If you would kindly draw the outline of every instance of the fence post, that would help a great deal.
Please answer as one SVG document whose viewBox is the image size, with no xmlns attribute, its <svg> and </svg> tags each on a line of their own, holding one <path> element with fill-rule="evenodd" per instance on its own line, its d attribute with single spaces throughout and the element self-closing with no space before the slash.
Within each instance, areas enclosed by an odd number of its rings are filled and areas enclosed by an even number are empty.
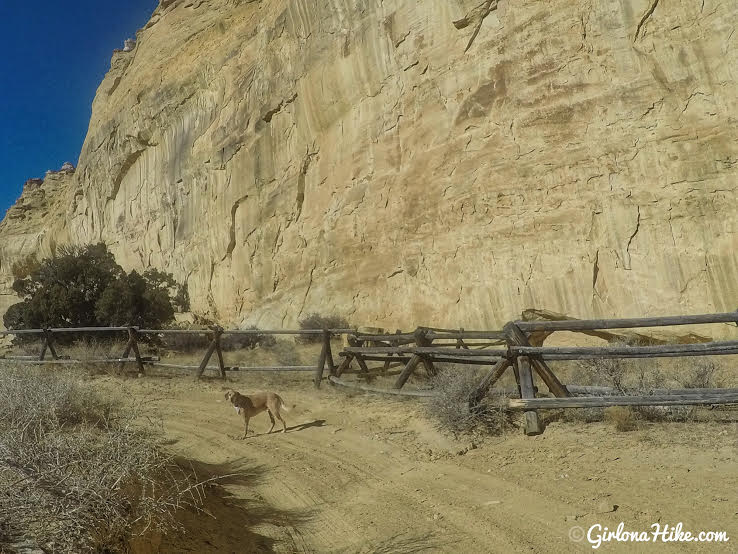
<svg viewBox="0 0 738 554">
<path fill-rule="evenodd" d="M 322 380 L 327 356 L 330 348 L 330 343 L 329 336 L 324 330 L 323 335 L 322 346 L 321 351 L 314 375 L 314 385 L 316 388 L 320 388 Z"/>
<path fill-rule="evenodd" d="M 326 345 L 327 349 L 327 354 L 326 359 L 328 364 L 328 368 L 331 375 L 335 373 L 336 367 L 332 354 L 331 342 L 332 334 L 326 329 L 324 329 L 324 335 L 323 340 Z"/>
<path fill-rule="evenodd" d="M 216 328 L 214 328 L 216 342 L 216 351 L 218 358 L 219 367 L 220 373 L 222 379 L 226 379 L 226 375 L 223 354 L 222 355 L 221 339 L 224 329 L 218 325 Z"/>
<path fill-rule="evenodd" d="M 520 380 L 520 390 L 522 399 L 530 399 L 535 398 L 535 389 L 534 391 L 531 369 L 528 356 L 519 356 L 515 362 L 517 366 Z M 525 411 L 525 422 L 524 431 L 526 435 L 531 436 L 538 435 L 544 432 L 538 413 L 534 410 Z"/>
<path fill-rule="evenodd" d="M 545 383 L 551 392 L 557 397 L 568 397 L 570 395 L 566 388 L 558 379 L 545 362 L 538 357 L 528 358 L 529 363 Z M 514 346 L 531 346 L 528 338 L 522 330 L 513 322 L 509 322 L 503 328 L 509 345 Z"/>
<path fill-rule="evenodd" d="M 213 338 L 198 368 L 196 375 L 196 379 L 200 379 L 206 368 L 209 361 L 216 349 L 220 351 L 219 347 L 220 341 L 220 334 L 222 333 L 222 329 L 218 327 L 213 327 Z M 224 375 L 224 369 L 221 365 L 221 374 Z M 222 363 L 220 359 L 218 363 Z"/>
<path fill-rule="evenodd" d="M 139 371 L 139 373 L 144 374 L 145 370 L 138 346 L 137 341 L 137 327 L 128 327 L 129 338 L 129 342 L 134 353 Z"/>
<path fill-rule="evenodd" d="M 423 328 L 418 327 L 414 333 L 415 342 L 417 347 L 431 347 L 433 340 L 428 338 L 427 335 L 428 330 Z M 429 375 L 435 375 L 436 371 L 433 362 L 425 356 L 421 356 L 421 360 L 425 367 Z"/>
<path fill-rule="evenodd" d="M 43 361 L 45 359 L 45 355 L 48 347 L 50 351 L 54 360 L 58 360 L 59 358 L 56 352 L 53 344 L 53 340 L 52 331 L 47 328 L 43 328 L 44 341 L 41 352 L 39 357 L 39 361 Z"/>
</svg>

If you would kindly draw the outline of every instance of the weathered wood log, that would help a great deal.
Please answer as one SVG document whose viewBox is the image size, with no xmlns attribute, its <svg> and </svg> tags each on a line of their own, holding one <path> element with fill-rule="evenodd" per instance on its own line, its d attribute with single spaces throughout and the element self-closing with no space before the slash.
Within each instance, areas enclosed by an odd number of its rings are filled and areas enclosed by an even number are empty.
<svg viewBox="0 0 738 554">
<path fill-rule="evenodd" d="M 54 328 L 48 329 L 55 333 L 69 333 L 92 332 L 117 332 L 128 331 L 128 327 L 76 327 L 72 328 Z"/>
<path fill-rule="evenodd" d="M 641 396 L 615 396 L 593 397 L 546 398 L 524 399 L 509 399 L 507 404 L 510 409 L 522 410 L 541 409 L 574 408 L 584 408 L 618 406 L 666 406 L 691 405 L 738 404 L 738 393 L 717 394 L 713 393 L 704 393 L 702 394 L 676 394 Z"/>
<path fill-rule="evenodd" d="M 414 334 L 410 333 L 405 333 L 403 334 L 384 334 L 378 335 L 364 334 L 356 335 L 356 340 L 364 342 L 369 342 L 386 341 L 401 344 L 410 343 L 414 343 L 415 339 Z"/>
<path fill-rule="evenodd" d="M 44 329 L 44 340 L 41 352 L 39 356 L 39 362 L 44 360 L 47 349 L 51 351 L 52 357 L 55 360 L 59 358 L 54 347 L 53 340 L 53 336 L 52 332 L 48 329 Z"/>
<path fill-rule="evenodd" d="M 525 356 L 519 356 L 515 362 L 518 368 L 520 379 L 520 386 L 521 398 L 526 399 L 535 399 L 535 394 L 529 358 Z M 527 410 L 524 415 L 525 419 L 524 427 L 524 431 L 527 436 L 534 436 L 543 433 L 543 426 L 537 413 L 535 410 Z"/>
<path fill-rule="evenodd" d="M 340 378 L 344 371 L 346 371 L 350 366 L 351 362 L 353 359 L 354 355 L 350 353 L 343 353 L 343 352 L 339 355 L 345 356 L 343 360 L 336 370 L 335 375 Z"/>
<path fill-rule="evenodd" d="M 597 354 L 548 354 L 540 357 L 547 361 L 595 360 L 598 359 L 643 359 L 666 358 L 698 357 L 709 356 L 738 355 L 738 349 L 732 349 L 730 350 L 702 351 L 700 352 L 672 352 L 653 354 L 623 354 L 619 355 Z"/>
<path fill-rule="evenodd" d="M 508 351 L 505 349 L 500 349 L 460 350 L 453 348 L 421 347 L 412 350 L 413 353 L 424 355 L 458 357 L 498 357 L 500 358 L 508 356 Z"/>
<path fill-rule="evenodd" d="M 217 347 L 217 340 L 214 335 L 209 346 L 197 370 L 196 379 L 200 379 L 205 370 L 205 369 L 209 369 L 207 365 L 212 355 L 215 351 Z"/>
<path fill-rule="evenodd" d="M 546 359 L 581 359 L 585 357 L 608 358 L 635 357 L 644 358 L 667 357 L 690 355 L 719 355 L 734 354 L 738 352 L 738 341 L 717 341 L 713 342 L 688 344 L 671 344 L 651 346 L 614 346 L 592 347 L 545 347 L 511 346 L 509 351 L 515 355 L 525 355 L 540 356 Z"/>
<path fill-rule="evenodd" d="M 483 357 L 479 356 L 471 357 L 459 358 L 443 356 L 433 356 L 433 361 L 437 363 L 453 363 L 473 366 L 486 365 L 494 365 L 498 363 L 500 357 L 492 356 L 487 356 Z M 367 361 L 400 361 L 407 362 L 413 354 L 407 353 L 399 355 L 385 354 L 370 354 L 368 355 L 361 353 L 361 357 Z M 354 356 L 354 353 L 344 351 L 338 354 L 342 357 Z M 359 349 L 360 352 L 364 349 Z"/>
<path fill-rule="evenodd" d="M 320 355 L 317 364 L 315 371 L 314 380 L 314 385 L 316 388 L 320 388 L 323 376 L 324 369 L 327 356 L 327 345 L 325 341 L 323 341 Z"/>
<path fill-rule="evenodd" d="M 330 374 L 332 374 L 335 372 L 336 366 L 333 358 L 331 344 L 331 338 L 332 336 L 329 330 L 324 330 L 323 339 L 327 349 L 326 360 Z"/>
<path fill-rule="evenodd" d="M 477 339 L 504 340 L 506 335 L 501 331 L 472 331 L 461 330 L 457 331 L 445 331 L 441 332 L 437 331 L 428 331 L 426 334 L 427 338 L 434 340 L 453 339 Z"/>
<path fill-rule="evenodd" d="M 363 356 L 359 354 L 355 354 L 355 359 L 360 368 L 361 372 L 364 373 L 368 373 L 370 372 L 365 362 L 365 360 Z"/>
<path fill-rule="evenodd" d="M 683 388 L 673 389 L 656 388 L 645 391 L 650 395 L 692 395 L 715 394 L 738 394 L 738 388 Z M 573 394 L 582 394 L 592 396 L 623 395 L 624 392 L 614 387 L 602 386 L 586 386 L 567 384 L 567 389 Z"/>
<path fill-rule="evenodd" d="M 80 360 L 74 359 L 51 359 L 39 360 L 37 356 L 23 357 L 8 356 L 6 357 L 0 357 L 0 361 L 21 361 L 25 364 L 40 365 L 49 365 L 58 364 L 62 365 L 91 364 L 120 363 L 120 364 L 131 363 L 138 363 L 137 358 L 111 358 L 89 359 Z M 143 363 L 151 363 L 147 357 L 142 357 Z"/>
<path fill-rule="evenodd" d="M 135 327 L 129 327 L 128 332 L 130 338 L 132 349 L 134 353 L 138 368 L 140 374 L 144 374 L 145 371 L 141 355 L 139 349 L 137 341 L 137 331 Z"/>
<path fill-rule="evenodd" d="M 570 395 L 564 386 L 558 379 L 545 362 L 538 356 L 530 357 L 530 362 L 538 375 L 539 375 L 551 392 L 557 397 L 566 397 Z M 527 337 L 518 326 L 513 323 L 507 323 L 504 327 L 505 334 L 510 345 L 509 352 L 517 354 L 516 348 L 525 347 L 530 347 Z"/>
<path fill-rule="evenodd" d="M 519 365 L 513 362 L 512 365 L 512 369 L 516 383 L 518 396 L 521 396 L 520 377 L 518 366 Z"/>
<path fill-rule="evenodd" d="M 427 337 L 428 331 L 425 329 L 419 328 L 414 333 L 416 346 L 420 348 L 425 347 L 431 347 L 434 339 Z M 436 370 L 431 357 L 429 356 L 421 356 L 421 360 L 429 376 L 432 376 L 436 374 Z"/>
<path fill-rule="evenodd" d="M 433 356 L 433 361 L 436 363 L 450 363 L 471 366 L 482 366 L 495 365 L 501 360 L 497 357 L 482 358 L 480 357 L 454 358 Z"/>
<path fill-rule="evenodd" d="M 401 389 L 414 371 L 417 366 L 421 361 L 421 357 L 416 354 L 415 353 L 407 363 L 405 367 L 399 376 L 394 386 L 395 389 Z"/>
<path fill-rule="evenodd" d="M 414 397 L 433 397 L 437 395 L 437 393 L 430 391 L 406 391 L 408 390 L 399 391 L 395 389 L 382 389 L 356 383 L 348 383 L 334 376 L 330 376 L 329 379 L 331 383 L 347 388 L 360 390 L 366 392 L 399 396 Z"/>
<path fill-rule="evenodd" d="M 5 336 L 15 335 L 32 334 L 43 334 L 45 330 L 41 329 L 26 329 L 22 330 L 6 330 L 0 331 L 0 335 Z"/>
<path fill-rule="evenodd" d="M 222 379 L 226 378 L 225 366 L 222 352 L 221 343 L 221 337 L 224 330 L 218 326 L 215 330 L 216 350 L 218 361 L 218 365 L 220 373 Z"/>
<path fill-rule="evenodd" d="M 476 390 L 470 398 L 470 407 L 473 407 L 479 404 L 486 395 L 495 382 L 500 378 L 511 364 L 510 360 L 506 359 L 501 359 L 490 372 L 478 385 Z"/>
<path fill-rule="evenodd" d="M 315 372 L 315 366 L 256 366 L 252 367 L 230 366 L 225 366 L 225 371 L 252 372 Z M 189 370 L 195 369 L 199 369 L 200 365 L 191 365 L 162 363 L 155 362 L 150 364 L 155 367 Z M 209 365 L 204 369 L 211 370 L 219 370 L 221 366 Z"/>
<path fill-rule="evenodd" d="M 298 336 L 315 335 L 320 335 L 324 333 L 324 329 L 292 330 L 264 330 L 260 329 L 230 330 L 222 330 L 222 335 L 294 335 Z M 138 333 L 145 334 L 160 334 L 164 335 L 169 334 L 209 334 L 211 329 L 186 329 L 182 330 L 170 329 L 140 329 Z M 333 335 L 337 335 L 355 333 L 354 329 L 327 329 Z M 104 330 L 108 330 L 108 328 L 100 328 Z"/>
<path fill-rule="evenodd" d="M 126 342 L 126 346 L 120 358 L 127 359 L 133 349 L 134 339 L 129 329 L 126 326 L 126 331 L 128 331 L 128 342 Z M 123 371 L 124 365 L 125 364 L 121 363 L 117 371 Z"/>
<path fill-rule="evenodd" d="M 407 346 L 405 347 L 348 347 L 344 348 L 344 352 L 358 353 L 363 355 L 386 354 L 420 354 L 426 356 L 470 357 L 507 357 L 508 353 L 507 349 L 461 350 L 449 347 L 419 347 Z"/>
<path fill-rule="evenodd" d="M 56 334 L 61 334 L 68 333 L 66 334 L 89 333 L 127 333 L 128 327 L 110 326 L 112 327 L 63 327 L 49 328 L 49 330 Z"/>
<path fill-rule="evenodd" d="M 375 355 L 367 355 L 363 354 L 358 354 L 366 361 L 405 361 L 410 360 L 411 354 L 397 355 L 390 355 L 392 354 L 384 355 L 379 354 Z M 342 352 L 338 356 L 343 357 L 354 356 L 354 353 Z"/>
<path fill-rule="evenodd" d="M 172 335 L 208 335 L 212 333 L 212 330 L 206 328 L 204 329 L 161 329 L 157 330 L 153 329 L 140 329 L 139 332 L 141 334 Z"/>
<path fill-rule="evenodd" d="M 693 315 L 683 316 L 674 316 L 639 318 L 576 320 L 546 321 L 516 321 L 515 324 L 523 331 L 529 332 L 538 331 L 567 331 L 613 329 L 689 325 L 719 323 L 738 323 L 738 312 Z"/>
</svg>

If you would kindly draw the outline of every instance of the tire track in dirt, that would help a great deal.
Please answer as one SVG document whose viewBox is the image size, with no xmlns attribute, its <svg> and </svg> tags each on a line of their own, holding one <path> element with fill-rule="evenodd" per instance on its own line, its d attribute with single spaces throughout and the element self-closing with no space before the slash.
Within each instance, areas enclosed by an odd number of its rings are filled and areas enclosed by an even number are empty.
<svg viewBox="0 0 738 554">
<path fill-rule="evenodd" d="M 175 420 L 165 416 L 165 431 L 183 441 L 175 449 L 183 448 L 195 455 L 208 450 L 223 462 L 246 459 L 251 463 L 269 468 L 263 482 L 256 485 L 256 493 L 276 509 L 308 511 L 311 516 L 307 521 L 284 528 L 275 539 L 287 541 L 285 551 L 326 552 L 357 552 L 368 542 L 406 535 L 409 528 L 422 537 L 452 537 L 456 546 L 471 551 L 565 551 L 573 546 L 562 532 L 559 518 L 555 521 L 551 514 L 566 512 L 566 506 L 486 474 L 462 468 L 452 463 L 419 461 L 390 443 L 375 439 L 358 425 L 338 431 L 327 425 L 281 434 L 251 437 L 244 442 L 225 437 L 225 432 L 239 429 L 236 421 L 197 417 L 203 412 L 201 403 L 189 402 L 168 404 L 166 411 L 180 414 Z M 531 533 L 528 525 L 552 530 L 550 534 Z M 321 418 L 335 418 L 336 414 L 319 412 Z M 274 529 L 255 529 L 259 532 L 274 533 Z M 559 504 L 552 510 L 551 502 Z"/>
<path fill-rule="evenodd" d="M 647 529 L 655 520 L 671 523 L 683 521 L 695 530 L 726 530 L 733 539 L 737 534 L 732 500 L 737 481 L 735 427 L 719 427 L 712 422 L 697 426 L 653 425 L 633 434 L 617 434 L 604 424 L 584 427 L 553 423 L 543 437 L 530 438 L 514 435 L 480 441 L 476 448 L 437 432 L 421 404 L 363 395 L 346 395 L 325 387 L 317 391 L 303 379 L 283 377 L 268 379 L 245 374 L 230 376 L 228 385 L 242 391 L 275 390 L 298 405 L 287 417 L 290 433 L 249 437 L 245 442 L 229 438 L 242 432 L 242 422 L 223 400 L 224 383 L 162 377 L 123 381 L 108 378 L 97 383 L 111 393 L 153 403 L 163 419 L 164 444 L 175 455 L 212 465 L 214 471 L 252 473 L 255 477 L 225 484 L 228 495 L 213 494 L 222 520 L 204 526 L 196 516 L 179 543 L 200 552 L 243 552 L 240 540 L 251 532 L 252 544 L 266 545 L 260 551 L 348 554 L 431 552 L 553 552 L 592 551 L 589 543 L 571 543 L 568 538 L 569 527 L 600 523 L 614 530 L 622 520 L 633 529 Z M 729 544 L 669 544 L 671 551 L 731 551 Z M 253 418 L 251 427 L 259 434 L 269 429 L 266 415 Z M 631 552 L 633 545 L 608 543 L 607 552 Z"/>
</svg>

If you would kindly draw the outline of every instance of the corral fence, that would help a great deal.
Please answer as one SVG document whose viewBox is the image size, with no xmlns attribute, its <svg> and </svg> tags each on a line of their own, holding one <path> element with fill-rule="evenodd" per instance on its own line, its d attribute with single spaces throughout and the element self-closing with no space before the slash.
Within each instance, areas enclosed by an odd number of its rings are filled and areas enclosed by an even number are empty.
<svg viewBox="0 0 738 554">
<path fill-rule="evenodd" d="M 145 374 L 145 365 L 176 369 L 193 370 L 196 378 L 200 379 L 206 370 L 216 371 L 225 379 L 227 371 L 283 372 L 316 372 L 316 366 L 322 368 L 327 364 L 329 369 L 335 369 L 331 346 L 331 338 L 338 335 L 357 332 L 353 329 L 264 330 L 259 329 L 237 330 L 226 330 L 218 326 L 207 329 L 141 329 L 137 327 L 89 327 L 34 329 L 0 331 L 0 336 L 39 336 L 42 340 L 40 351 L 37 356 L 6 356 L 0 359 L 20 361 L 32 364 L 106 364 L 135 364 L 139 373 Z M 222 346 L 222 338 L 229 335 L 240 336 L 286 335 L 305 337 L 317 335 L 321 337 L 322 346 L 317 364 L 306 366 L 271 366 L 255 367 L 229 366 L 225 364 Z M 157 357 L 142 357 L 138 346 L 144 335 L 162 337 L 169 335 L 194 335 L 207 336 L 210 342 L 199 365 L 189 365 L 164 363 Z M 57 336 L 63 335 L 108 335 L 112 333 L 125 333 L 127 342 L 124 350 L 120 357 L 79 360 L 75 360 L 59 355 L 55 345 Z M 214 354 L 218 365 L 208 365 Z"/>
<path fill-rule="evenodd" d="M 349 337 L 350 346 L 339 354 L 344 360 L 329 377 L 331 383 L 360 390 L 417 396 L 434 396 L 433 391 L 401 391 L 404 385 L 421 363 L 430 375 L 436 373 L 434 363 L 451 363 L 492 367 L 469 399 L 469 409 L 474 410 L 509 369 L 513 373 L 519 398 L 508 398 L 505 403 L 508 409 L 525 411 L 525 434 L 534 435 L 544 432 L 537 409 L 610 407 L 614 406 L 665 406 L 738 404 L 738 389 L 661 389 L 644 396 L 613 395 L 618 391 L 604 387 L 586 387 L 563 384 L 549 366 L 547 361 L 708 356 L 738 354 L 738 341 L 708 341 L 683 344 L 660 344 L 645 346 L 544 347 L 545 340 L 555 332 L 566 331 L 608 338 L 608 330 L 727 323 L 738 323 L 738 312 L 697 315 L 642 318 L 582 320 L 560 318 L 556 320 L 514 321 L 506 324 L 501 331 L 474 331 L 420 328 L 413 333 L 366 334 Z M 383 361 L 382 371 L 394 364 L 403 366 L 391 392 L 361 384 L 348 382 L 340 377 L 355 360 L 363 374 L 370 374 L 365 361 Z M 553 397 L 539 398 L 534 384 L 534 375 L 544 383 Z M 589 396 L 572 396 L 585 393 Z"/>
<path fill-rule="evenodd" d="M 547 362 L 556 361 L 738 355 L 738 341 L 713 341 L 691 337 L 688 343 L 663 343 L 644 346 L 546 347 L 543 342 L 554 333 L 564 331 L 611 339 L 613 329 L 655 328 L 690 325 L 738 323 L 738 312 L 645 318 L 579 320 L 557 316 L 552 319 L 521 320 L 508 322 L 500 331 L 477 331 L 420 327 L 413 332 L 371 333 L 348 329 L 274 330 L 226 330 L 218 326 L 207 329 L 140 329 L 136 327 L 93 327 L 38 329 L 0 331 L 0 335 L 22 336 L 35 335 L 43 338 L 39 356 L 12 356 L 4 358 L 40 364 L 67 363 L 106 363 L 135 364 L 140 373 L 145 373 L 145 365 L 191 370 L 199 380 L 207 369 L 215 371 L 224 379 L 227 371 L 280 371 L 312 372 L 314 385 L 318 388 L 326 377 L 331 384 L 367 392 L 427 398 L 436 394 L 431 390 L 401 390 L 421 363 L 429 375 L 435 375 L 437 363 L 451 363 L 472 366 L 489 366 L 490 370 L 469 397 L 469 410 L 475 410 L 488 394 L 501 391 L 492 387 L 510 370 L 517 386 L 510 392 L 519 398 L 505 398 L 505 408 L 524 411 L 526 435 L 543 433 L 543 426 L 537 410 L 546 409 L 622 406 L 665 406 L 738 404 L 738 389 L 658 389 L 645 396 L 623 395 L 613 389 L 563 384 Z M 307 366 L 241 367 L 225 365 L 220 339 L 227 335 L 266 335 L 321 336 L 322 347 L 316 364 Z M 208 346 L 199 365 L 168 364 L 155 357 L 141 357 L 138 345 L 142 336 L 189 335 L 193 334 L 209 336 Z M 60 334 L 89 334 L 123 332 L 128 339 L 121 357 L 89 360 L 62 359 L 55 348 L 55 338 Z M 358 366 L 358 374 L 365 377 L 397 367 L 401 369 L 392 389 L 376 388 L 342 378 L 354 361 Z M 330 339 L 345 334 L 348 345 L 339 353 L 340 364 L 335 364 Z M 539 397 L 534 378 L 541 379 L 553 397 Z M 366 363 L 383 362 L 382 367 L 370 369 Z M 218 364 L 208 365 L 214 354 Z"/>
</svg>

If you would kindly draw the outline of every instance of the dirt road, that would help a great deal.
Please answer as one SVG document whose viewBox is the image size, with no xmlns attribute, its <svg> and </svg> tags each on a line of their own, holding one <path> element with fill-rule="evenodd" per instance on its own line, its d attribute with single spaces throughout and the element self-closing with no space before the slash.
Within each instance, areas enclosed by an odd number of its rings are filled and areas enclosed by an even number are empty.
<svg viewBox="0 0 738 554">
<path fill-rule="evenodd" d="M 234 439 L 241 431 L 241 420 L 223 398 L 223 382 L 194 383 L 184 376 L 121 380 L 107 377 L 97 380 L 108 391 L 150 401 L 162 416 L 165 448 L 192 462 L 201 475 L 240 473 L 213 490 L 207 505 L 214 517 L 186 515 L 187 534 L 144 545 L 143 551 L 178 552 L 554 552 L 593 551 L 588 542 L 574 542 L 568 537 L 572 526 L 587 529 L 597 523 L 614 530 L 621 520 L 630 531 L 649 530 L 652 524 L 683 524 L 688 531 L 723 530 L 733 539 L 728 544 L 669 544 L 669 551 L 731 551 L 738 538 L 738 436 L 736 423 L 655 424 L 631 433 L 615 433 L 608 424 L 569 424 L 553 422 L 541 437 L 525 437 L 520 433 L 486 439 L 476 444 L 446 437 L 435 430 L 420 401 L 346 394 L 329 386 L 317 391 L 310 387 L 307 376 L 265 378 L 251 374 L 233 374 L 230 385 L 243 392 L 276 389 L 293 408 L 287 419 L 289 433 L 267 435 L 269 418 L 262 414 L 250 422 L 255 435 L 244 441 Z M 598 551 L 633 552 L 633 544 L 605 543 Z"/>
</svg>

